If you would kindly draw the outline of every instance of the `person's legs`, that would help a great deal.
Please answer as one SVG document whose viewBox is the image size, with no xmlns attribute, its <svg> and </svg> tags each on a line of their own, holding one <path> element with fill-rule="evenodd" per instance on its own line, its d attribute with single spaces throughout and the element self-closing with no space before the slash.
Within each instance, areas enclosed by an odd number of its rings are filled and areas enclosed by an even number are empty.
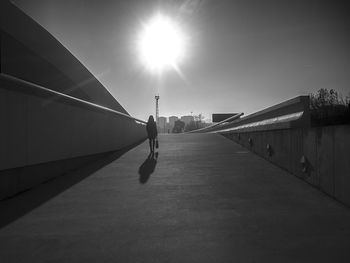
<svg viewBox="0 0 350 263">
<path fill-rule="evenodd" d="M 153 152 L 152 147 L 152 140 L 150 137 L 149 140 L 150 152 Z"/>
<path fill-rule="evenodd" d="M 152 152 L 154 152 L 155 148 L 155 140 L 156 139 L 152 138 Z"/>
</svg>

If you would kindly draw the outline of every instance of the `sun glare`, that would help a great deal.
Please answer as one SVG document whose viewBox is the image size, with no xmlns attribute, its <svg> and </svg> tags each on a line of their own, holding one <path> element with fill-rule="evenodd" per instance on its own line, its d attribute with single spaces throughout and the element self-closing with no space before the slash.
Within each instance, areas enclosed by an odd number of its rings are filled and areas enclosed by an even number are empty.
<svg viewBox="0 0 350 263">
<path fill-rule="evenodd" d="M 176 70 L 178 69 L 178 64 L 184 59 L 185 45 L 185 37 L 178 24 L 169 17 L 159 14 L 154 17 L 146 24 L 143 26 L 143 30 L 139 36 L 138 47 L 139 54 L 142 62 L 146 68 L 153 72 L 157 72 L 159 73 L 166 69 L 172 68 Z"/>
</svg>

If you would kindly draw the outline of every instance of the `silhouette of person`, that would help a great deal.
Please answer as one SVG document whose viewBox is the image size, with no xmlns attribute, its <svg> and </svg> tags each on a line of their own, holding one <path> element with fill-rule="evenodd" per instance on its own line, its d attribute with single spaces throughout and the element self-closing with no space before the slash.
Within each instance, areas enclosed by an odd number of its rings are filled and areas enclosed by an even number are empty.
<svg viewBox="0 0 350 263">
<path fill-rule="evenodd" d="M 157 136 L 158 135 L 157 128 L 156 124 L 152 115 L 150 115 L 147 123 L 146 128 L 148 136 L 149 141 L 150 151 L 151 153 L 154 152 L 155 145 Z"/>
</svg>

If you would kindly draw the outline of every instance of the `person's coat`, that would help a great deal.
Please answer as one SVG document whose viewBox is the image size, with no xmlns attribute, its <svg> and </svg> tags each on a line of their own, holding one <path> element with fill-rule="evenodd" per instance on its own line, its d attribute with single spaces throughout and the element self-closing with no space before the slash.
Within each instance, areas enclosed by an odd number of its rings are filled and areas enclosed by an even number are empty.
<svg viewBox="0 0 350 263">
<path fill-rule="evenodd" d="M 155 139 L 157 136 L 157 131 L 156 122 L 151 122 L 149 121 L 146 126 L 146 129 L 148 134 L 148 138 L 151 139 Z"/>
</svg>

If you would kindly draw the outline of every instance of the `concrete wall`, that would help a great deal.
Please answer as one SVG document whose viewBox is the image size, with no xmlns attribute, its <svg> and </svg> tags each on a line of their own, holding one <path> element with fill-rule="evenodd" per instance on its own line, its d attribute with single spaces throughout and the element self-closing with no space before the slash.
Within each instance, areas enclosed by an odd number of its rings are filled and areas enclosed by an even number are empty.
<svg viewBox="0 0 350 263">
<path fill-rule="evenodd" d="M 0 199 L 17 193 L 42 182 L 64 173 L 66 170 L 93 159 L 91 156 L 99 156 L 104 153 L 123 149 L 145 139 L 146 135 L 145 125 L 135 121 L 109 92 L 80 62 L 51 35 L 37 23 L 8 1 L 0 1 L 0 136 Z"/>
<path fill-rule="evenodd" d="M 299 96 L 288 100 L 272 106 L 254 113 L 243 117 L 229 124 L 224 128 L 231 128 L 259 121 L 263 121 L 269 119 L 298 112 L 303 112 L 302 118 L 300 118 L 295 122 L 289 122 L 287 127 L 293 127 L 308 126 L 310 125 L 309 100 L 309 96 Z M 275 129 L 276 124 L 272 125 L 272 129 Z M 267 127 L 264 128 L 267 129 Z"/>
<path fill-rule="evenodd" d="M 0 134 L 0 170 L 24 166 L 80 156 L 93 154 L 120 149 L 146 137 L 145 126 L 125 117 L 87 104 L 44 91 L 36 91 L 16 82 L 0 79 L 0 121 L 1 125 Z"/>
<path fill-rule="evenodd" d="M 298 127 L 310 127 L 309 96 L 298 96 L 254 113 L 246 116 L 242 117 L 243 113 L 238 114 L 232 117 L 235 120 L 230 120 L 228 119 L 204 128 L 192 132 L 196 133 L 197 132 L 203 133 L 208 132 L 216 132 L 229 131 L 242 132 L 267 130 L 288 129 Z"/>
<path fill-rule="evenodd" d="M 333 197 L 350 206 L 350 159 L 348 154 L 350 147 L 350 125 L 344 125 L 342 126 L 333 126 L 310 128 L 300 128 L 279 130 L 255 132 L 233 133 L 225 133 L 224 136 L 240 144 L 273 163 L 299 177 Z M 303 171 L 303 165 L 301 162 L 303 155 L 305 160 L 306 170 Z M 268 143 L 270 146 L 270 153 L 267 148 Z"/>
<path fill-rule="evenodd" d="M 23 190 L 22 187 L 10 187 L 10 185 L 24 184 L 17 181 L 18 177 L 8 177 L 12 174 L 3 171 L 20 167 L 24 169 L 31 166 L 53 162 L 122 149 L 146 138 L 146 130 L 144 125 L 138 123 L 134 120 L 118 114 L 78 101 L 73 100 L 44 90 L 36 90 L 15 81 L 9 81 L 0 76 L 0 121 L 1 125 L 0 134 L 0 190 L 0 198 L 13 194 L 13 190 L 9 191 L 9 187 L 12 189 Z M 57 175 L 56 171 L 50 170 L 43 180 L 50 178 Z M 42 181 L 39 177 L 35 177 L 31 179 L 25 178 L 25 180 L 38 183 Z M 26 186 L 32 185 L 26 182 Z"/>
<path fill-rule="evenodd" d="M 5 0 L 0 0 L 0 32 L 2 36 L 1 59 L 1 72 L 14 76 L 45 87 L 54 90 L 76 97 L 122 112 L 127 113 L 126 111 L 119 103 L 109 92 L 79 60 L 74 57 L 59 41 L 40 25 L 9 1 Z"/>
</svg>

